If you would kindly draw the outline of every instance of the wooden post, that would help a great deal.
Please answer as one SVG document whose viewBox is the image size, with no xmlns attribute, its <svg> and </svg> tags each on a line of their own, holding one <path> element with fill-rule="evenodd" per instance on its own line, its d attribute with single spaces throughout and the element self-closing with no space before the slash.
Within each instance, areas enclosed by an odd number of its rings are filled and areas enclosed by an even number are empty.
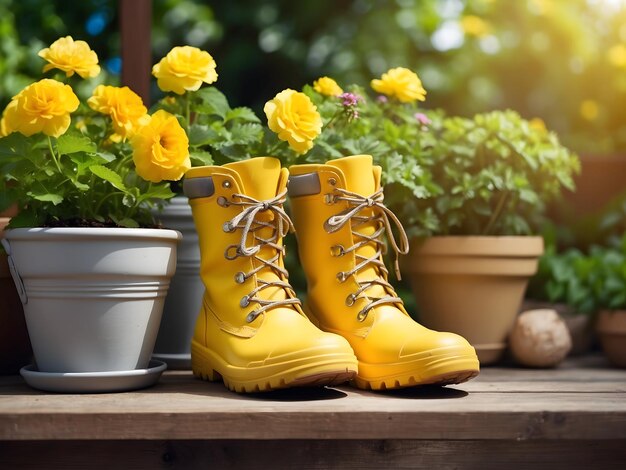
<svg viewBox="0 0 626 470">
<path fill-rule="evenodd" d="M 122 69 L 122 84 L 128 86 L 142 98 L 146 106 L 150 106 L 151 60 L 151 34 L 152 0 L 119 0 L 120 14 Z"/>
</svg>

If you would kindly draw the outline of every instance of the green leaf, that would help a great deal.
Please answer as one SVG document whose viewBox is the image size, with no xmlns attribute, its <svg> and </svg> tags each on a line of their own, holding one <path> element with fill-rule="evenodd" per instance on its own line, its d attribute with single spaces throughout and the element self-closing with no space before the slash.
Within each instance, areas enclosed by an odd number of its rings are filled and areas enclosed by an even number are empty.
<svg viewBox="0 0 626 470">
<path fill-rule="evenodd" d="M 105 162 L 109 163 L 113 161 L 117 158 L 113 153 L 107 152 L 97 152 L 96 155 Z"/>
<path fill-rule="evenodd" d="M 229 110 L 226 114 L 224 121 L 227 122 L 233 120 L 239 120 L 244 122 L 255 123 L 260 123 L 261 121 L 251 109 L 246 107 L 240 107 Z"/>
<path fill-rule="evenodd" d="M 93 165 L 88 168 L 94 175 L 108 182 L 112 185 L 117 189 L 121 191 L 125 191 L 127 190 L 123 182 L 121 177 L 117 173 L 110 169 L 101 165 Z"/>
<path fill-rule="evenodd" d="M 196 92 L 196 96 L 200 99 L 201 104 L 196 106 L 195 108 L 197 112 L 210 115 L 213 114 L 225 118 L 230 108 L 226 97 L 218 90 L 214 87 L 205 87 Z"/>
<path fill-rule="evenodd" d="M 29 151 L 29 143 L 28 138 L 21 134 L 16 132 L 0 139 L 0 157 L 9 156 L 26 156 Z"/>
<path fill-rule="evenodd" d="M 193 166 L 206 166 L 214 164 L 213 158 L 210 152 L 198 150 L 190 151 L 190 158 Z"/>
<path fill-rule="evenodd" d="M 76 188 L 82 191 L 88 191 L 90 188 L 90 186 L 77 180 L 72 180 L 72 182 Z"/>
<path fill-rule="evenodd" d="M 121 219 L 116 217 L 112 214 L 108 215 L 118 226 L 122 227 L 133 228 L 137 228 L 140 226 L 138 222 L 133 219 L 127 218 L 121 218 Z"/>
<path fill-rule="evenodd" d="M 220 134 L 215 130 L 206 125 L 194 124 L 190 126 L 189 133 L 189 143 L 191 147 L 198 147 L 198 146 L 214 144 L 220 139 Z"/>
<path fill-rule="evenodd" d="M 56 205 L 60 204 L 64 199 L 62 195 L 53 193 L 45 192 L 40 192 L 31 191 L 27 193 L 31 197 L 37 200 L 44 202 L 51 202 Z"/>
<path fill-rule="evenodd" d="M 231 130 L 230 141 L 224 145 L 235 144 L 246 145 L 261 141 L 263 130 L 261 125 L 248 123 L 248 124 L 234 125 Z"/>
<path fill-rule="evenodd" d="M 59 154 L 71 154 L 80 152 L 95 153 L 97 149 L 97 145 L 86 136 L 70 134 L 64 134 L 57 139 L 57 150 Z"/>
</svg>

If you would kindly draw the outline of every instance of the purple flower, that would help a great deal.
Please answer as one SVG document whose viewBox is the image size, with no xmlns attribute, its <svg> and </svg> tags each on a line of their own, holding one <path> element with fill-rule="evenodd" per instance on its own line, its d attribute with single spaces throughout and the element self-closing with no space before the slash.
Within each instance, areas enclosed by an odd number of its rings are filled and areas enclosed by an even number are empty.
<svg viewBox="0 0 626 470">
<path fill-rule="evenodd" d="M 376 97 L 377 102 L 378 102 L 383 104 L 388 102 L 388 98 L 384 95 L 380 95 Z"/>
<path fill-rule="evenodd" d="M 363 97 L 353 93 L 345 92 L 338 96 L 341 101 L 343 107 L 343 111 L 349 122 L 359 118 L 358 106 L 359 102 L 364 101 Z"/>
<path fill-rule="evenodd" d="M 362 100 L 362 97 L 353 93 L 347 92 L 343 93 L 338 97 L 342 100 L 342 105 L 345 107 L 353 107 L 358 105 L 358 102 Z"/>
<path fill-rule="evenodd" d="M 418 113 L 414 114 L 415 119 L 423 126 L 427 126 L 431 124 L 431 120 L 423 113 Z"/>
</svg>

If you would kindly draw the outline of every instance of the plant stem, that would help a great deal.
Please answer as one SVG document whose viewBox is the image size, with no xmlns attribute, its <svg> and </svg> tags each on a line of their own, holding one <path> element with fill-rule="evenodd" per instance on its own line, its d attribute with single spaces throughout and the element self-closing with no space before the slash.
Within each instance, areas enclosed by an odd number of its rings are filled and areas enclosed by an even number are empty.
<svg viewBox="0 0 626 470">
<path fill-rule="evenodd" d="M 64 174 L 61 168 L 60 163 L 56 156 L 53 146 L 51 137 L 49 135 L 48 138 L 49 149 L 51 153 L 53 161 L 54 161 L 57 168 L 60 174 Z"/>
<path fill-rule="evenodd" d="M 342 109 L 338 109 L 333 115 L 326 125 L 325 124 L 324 128 L 330 128 L 331 126 L 331 125 L 340 114 L 342 114 Z"/>
<path fill-rule="evenodd" d="M 491 216 L 489 221 L 483 232 L 483 235 L 488 235 L 499 218 L 509 194 L 509 193 L 505 191 L 502 194 L 494 211 Z"/>
<path fill-rule="evenodd" d="M 191 110 L 190 112 L 191 105 L 191 99 L 190 94 L 191 93 L 187 92 L 185 98 L 185 105 L 186 127 L 186 132 L 189 136 L 189 132 L 191 123 L 190 121 L 191 117 Z"/>
</svg>

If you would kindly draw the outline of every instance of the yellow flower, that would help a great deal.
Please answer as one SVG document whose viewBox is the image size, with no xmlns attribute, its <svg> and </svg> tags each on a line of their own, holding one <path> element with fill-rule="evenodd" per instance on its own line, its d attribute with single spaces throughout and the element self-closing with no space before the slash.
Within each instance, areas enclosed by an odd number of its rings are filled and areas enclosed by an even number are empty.
<svg viewBox="0 0 626 470">
<path fill-rule="evenodd" d="M 579 110 L 580 114 L 584 119 L 588 121 L 592 121 L 597 119 L 599 114 L 599 107 L 597 101 L 590 99 L 588 99 L 581 102 Z"/>
<path fill-rule="evenodd" d="M 146 123 L 147 115 L 147 109 L 144 105 L 141 98 L 128 87 L 118 87 L 99 85 L 94 91 L 92 96 L 87 101 L 88 105 L 95 111 L 105 114 L 110 115 L 115 131 L 123 138 L 130 137 L 137 128 Z"/>
<path fill-rule="evenodd" d="M 19 132 L 26 136 L 41 132 L 47 135 L 57 137 L 65 133 L 71 122 L 70 113 L 78 109 L 79 101 L 71 87 L 55 80 L 49 79 L 43 79 L 28 86 L 14 97 L 3 113 L 3 133 Z"/>
<path fill-rule="evenodd" d="M 212 56 L 207 52 L 191 46 L 174 47 L 158 64 L 153 66 L 152 73 L 157 79 L 158 86 L 163 92 L 172 91 L 177 94 L 183 94 L 187 91 L 194 91 L 199 89 L 203 82 L 209 84 L 215 82 L 218 76 L 216 72 L 216 64 Z"/>
<path fill-rule="evenodd" d="M 425 100 L 426 90 L 423 88 L 422 83 L 417 74 L 405 68 L 398 67 L 391 69 L 382 75 L 381 79 L 375 79 L 371 81 L 371 87 L 376 91 L 385 95 L 396 98 L 400 101 L 405 103 Z"/>
<path fill-rule="evenodd" d="M 324 76 L 313 82 L 313 87 L 316 92 L 326 96 L 338 96 L 343 93 L 343 89 L 338 85 L 336 81 L 331 78 Z"/>
<path fill-rule="evenodd" d="M 626 68 L 626 46 L 623 44 L 617 44 L 610 48 L 607 52 L 607 57 L 610 63 L 616 67 L 621 68 Z"/>
<path fill-rule="evenodd" d="M 315 106 L 306 94 L 290 89 L 285 89 L 265 104 L 264 111 L 267 117 L 269 128 L 278 135 L 279 139 L 287 142 L 293 150 L 301 154 L 305 153 L 312 148 L 314 139 L 321 133 L 322 125 L 322 119 Z"/>
<path fill-rule="evenodd" d="M 150 118 L 147 124 L 140 128 L 131 140 L 133 151 L 133 158 L 136 168 L 137 174 L 145 180 L 156 183 L 166 180 L 179 180 L 191 166 L 189 155 L 187 135 L 174 115 L 162 110 L 158 110 Z"/>
<path fill-rule="evenodd" d="M 461 18 L 460 23 L 462 28 L 466 35 L 471 36 L 479 37 L 483 37 L 489 34 L 491 28 L 488 22 L 477 16 L 473 15 L 466 15 Z"/>
<path fill-rule="evenodd" d="M 542 118 L 538 118 L 537 117 L 532 119 L 529 122 L 529 126 L 532 130 L 537 131 L 543 133 L 547 132 L 547 129 L 545 123 Z"/>
<path fill-rule="evenodd" d="M 68 77 L 76 73 L 83 78 L 94 77 L 100 73 L 100 68 L 97 55 L 89 46 L 85 41 L 74 41 L 71 36 L 67 36 L 56 41 L 48 48 L 43 49 L 37 54 L 48 62 L 43 69 L 43 73 L 55 68 L 65 72 Z"/>
</svg>

